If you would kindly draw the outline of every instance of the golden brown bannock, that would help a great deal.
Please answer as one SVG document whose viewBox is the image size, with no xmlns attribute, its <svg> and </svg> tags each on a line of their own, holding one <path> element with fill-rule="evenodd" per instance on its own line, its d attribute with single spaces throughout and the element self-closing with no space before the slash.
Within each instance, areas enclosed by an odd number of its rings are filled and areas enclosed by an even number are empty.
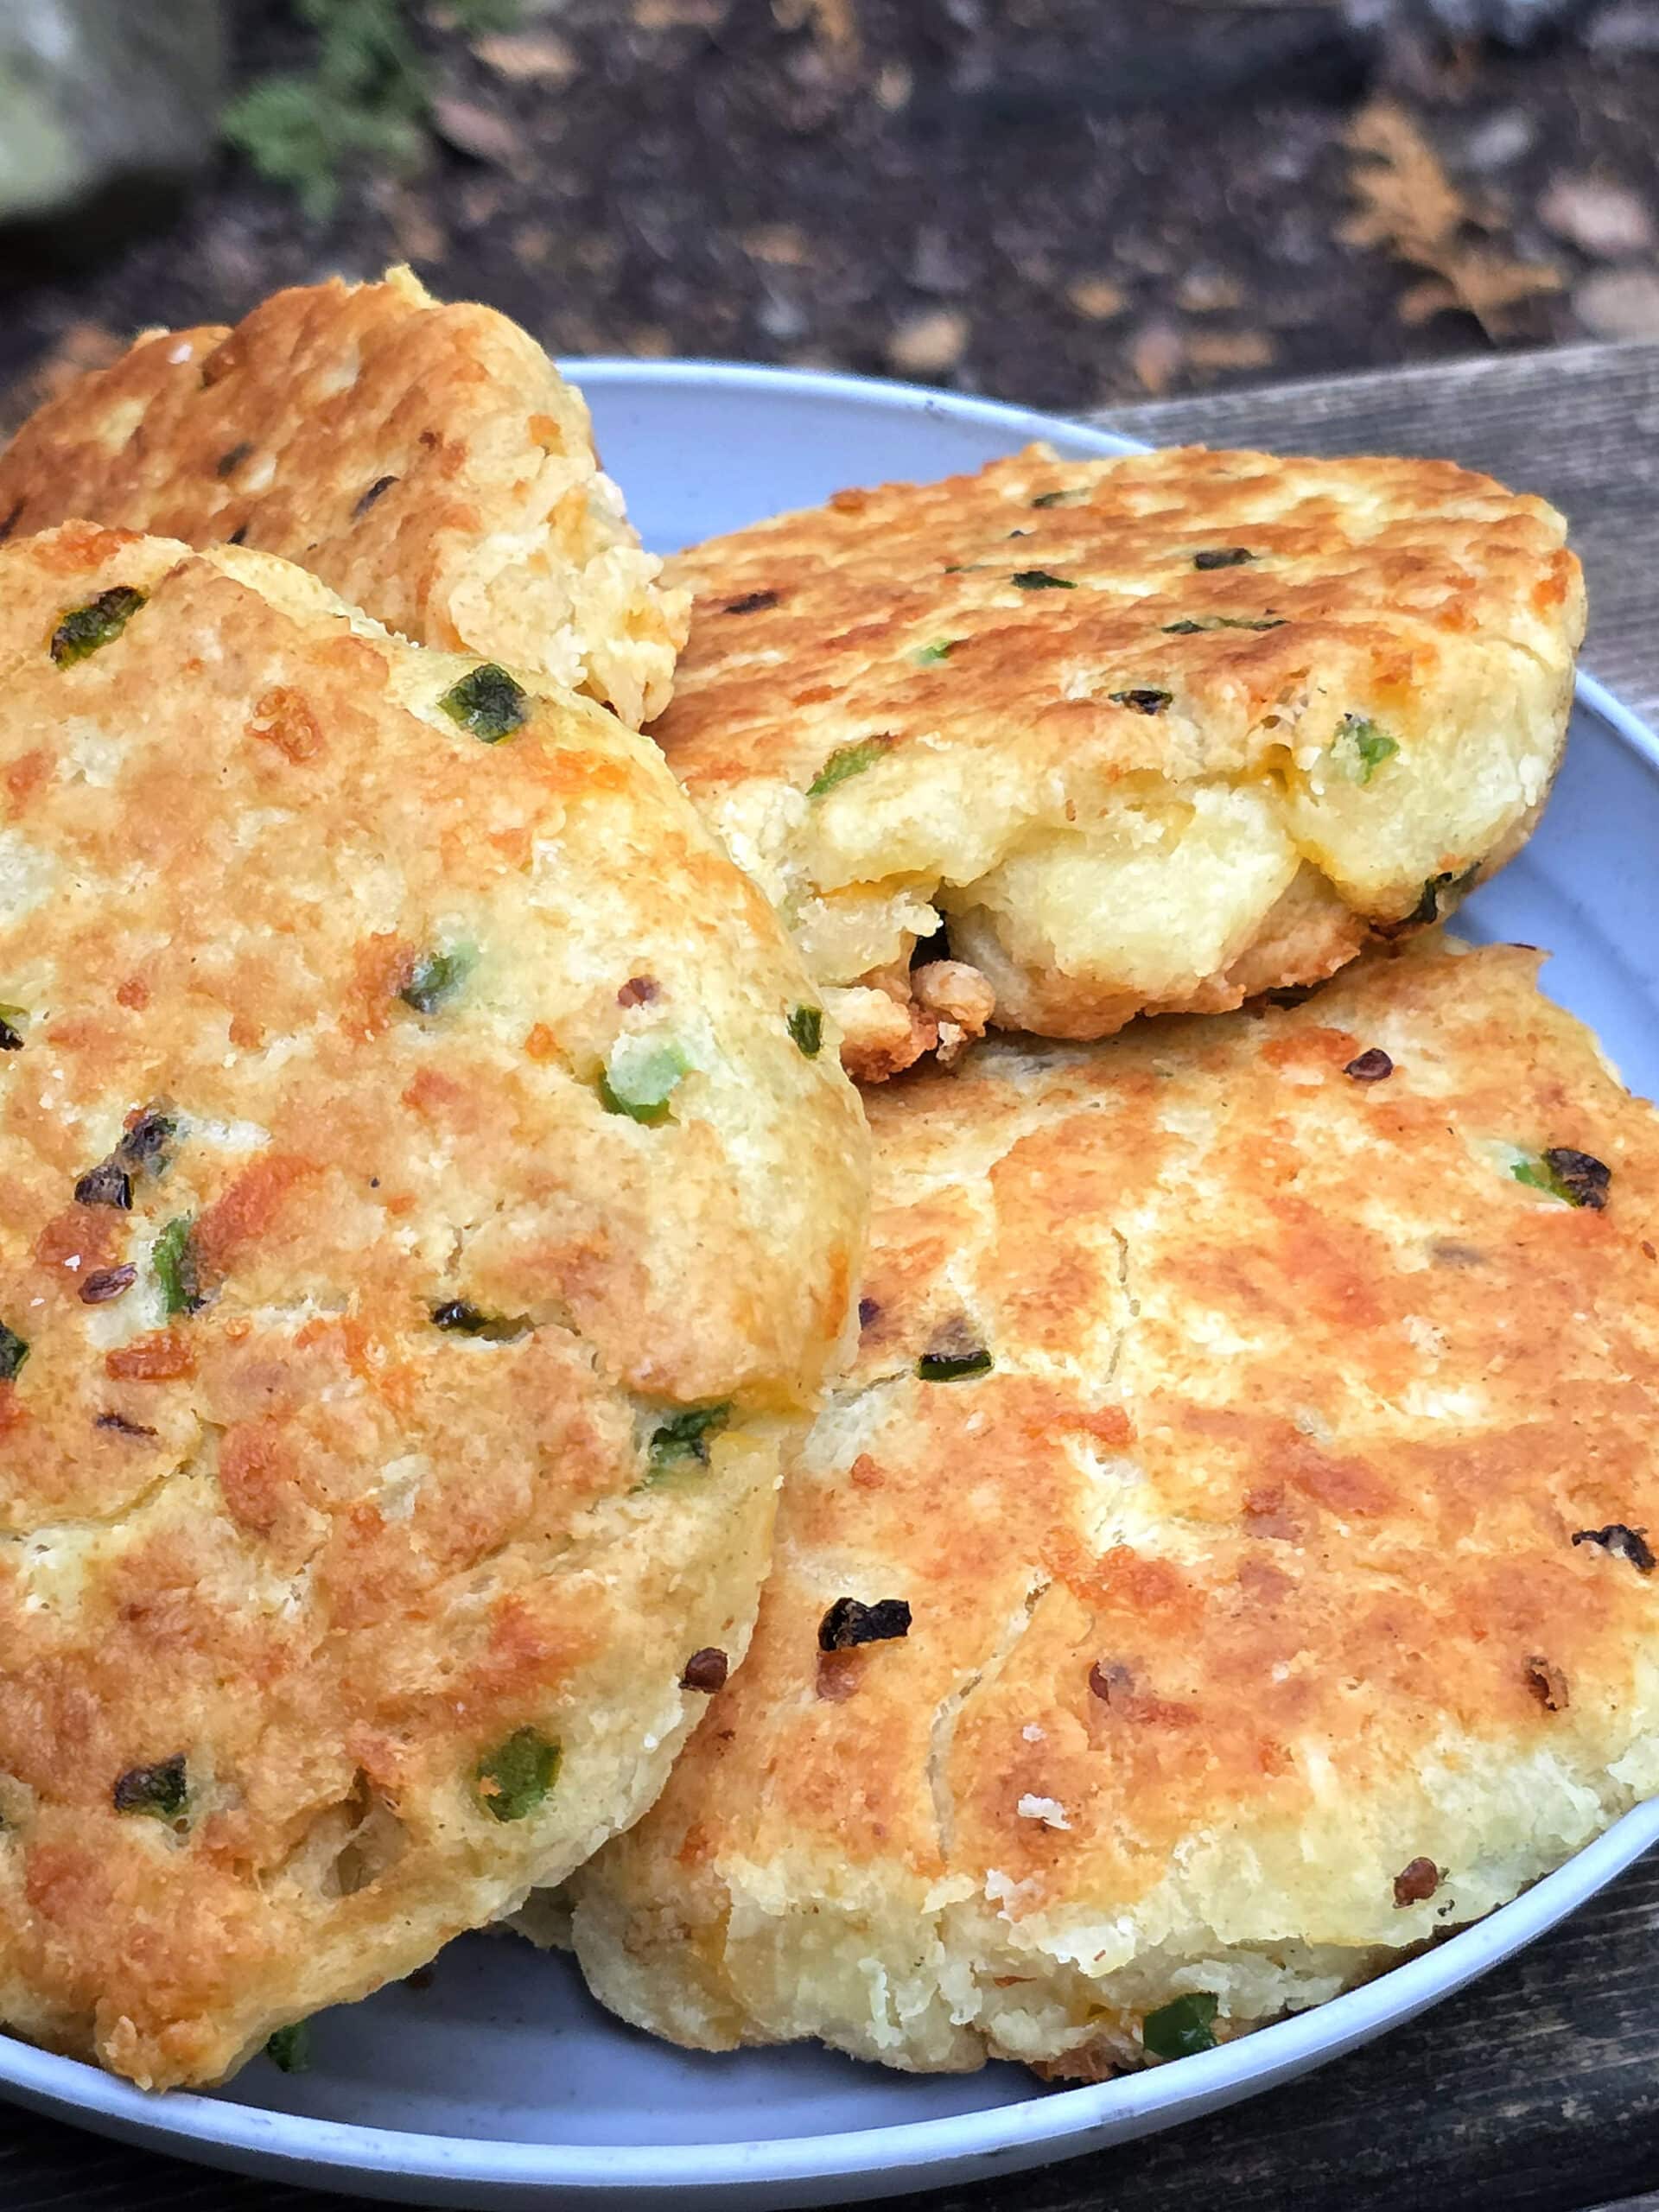
<svg viewBox="0 0 1659 2212">
<path fill-rule="evenodd" d="M 575 1878 L 575 1942 L 593 1987 L 629 2020 L 704 2048 L 809 2036 L 912 2069 L 970 2069 L 993 2055 L 1086 2077 L 1180 2051 L 1324 1999 L 1422 1941 L 1508 1900 L 1659 1784 L 1659 1122 L 1616 1082 L 1586 1031 L 1535 990 L 1535 955 L 1508 948 L 1369 957 L 1296 1011 L 1144 1027 L 1104 1048 L 988 1044 L 954 1078 L 920 1074 L 871 1097 L 878 1187 L 861 1362 L 785 1484 L 776 1563 L 747 1663 L 711 1707 L 652 1813 Z"/>
<path fill-rule="evenodd" d="M 395 640 L 285 563 L 73 524 L 0 552 L 0 2021 L 155 2086 L 221 2077 L 279 2025 L 397 1976 L 581 1859 L 647 1805 L 704 1694 L 680 1678 L 704 1647 L 741 1653 L 764 1568 L 777 1475 L 842 1329 L 860 1254 L 866 1133 L 852 1089 L 798 1014 L 806 980 L 768 907 L 698 823 L 652 746 L 594 705 Z"/>
<path fill-rule="evenodd" d="M 856 492 L 709 543 L 682 556 L 675 573 L 696 595 L 674 705 L 654 731 L 683 784 L 788 918 L 812 972 L 833 992 L 855 1073 L 878 1079 L 937 1046 L 952 1059 L 988 1021 L 1076 1039 L 1109 1034 L 1141 1011 L 1221 1011 L 1262 990 L 1322 979 L 1368 942 L 1431 922 L 1524 842 L 1558 762 L 1585 614 L 1580 573 L 1553 509 L 1446 463 L 1389 459 L 1316 461 L 1192 449 L 1066 463 L 1037 446 L 970 477 Z M 943 920 L 951 958 L 911 961 Z"/>
<path fill-rule="evenodd" d="M 381 622 L 420 643 L 505 662 L 537 679 L 590 692 L 633 727 L 666 705 L 689 613 L 684 593 L 658 585 L 660 561 L 641 550 L 616 486 L 599 470 L 587 404 L 526 333 L 494 309 L 435 302 L 405 268 L 378 283 L 349 286 L 338 280 L 274 294 L 238 325 L 148 334 L 111 367 L 88 374 L 27 422 L 0 460 L 0 536 L 27 534 L 74 516 L 205 545 L 228 539 L 301 563 Z"/>
</svg>

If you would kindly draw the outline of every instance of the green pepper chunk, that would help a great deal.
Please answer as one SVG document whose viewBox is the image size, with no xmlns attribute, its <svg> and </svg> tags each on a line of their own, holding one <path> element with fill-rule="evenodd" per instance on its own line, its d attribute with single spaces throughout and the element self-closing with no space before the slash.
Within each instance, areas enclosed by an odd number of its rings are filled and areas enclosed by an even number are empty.
<svg viewBox="0 0 1659 2212">
<path fill-rule="evenodd" d="M 788 1033 L 804 1056 L 810 1059 L 817 1057 L 822 1048 L 823 1036 L 823 1011 L 817 1007 L 801 1005 L 793 1009 L 787 1019 Z"/>
<path fill-rule="evenodd" d="M 649 1482 L 654 1482 L 675 1470 L 692 1464 L 707 1466 L 709 1460 L 709 1438 L 727 1426 L 733 1408 L 730 1400 L 709 1406 L 687 1409 L 658 1425 L 652 1435 L 648 1449 Z"/>
<path fill-rule="evenodd" d="M 285 2074 L 295 2074 L 308 2071 L 312 2063 L 308 2022 L 302 2020 L 276 2031 L 269 2038 L 265 2046 L 266 2054 L 278 2069 Z"/>
<path fill-rule="evenodd" d="M 808 798 L 818 798 L 874 765 L 890 747 L 892 740 L 883 735 L 876 735 L 836 748 L 828 757 L 806 790 Z"/>
<path fill-rule="evenodd" d="M 3 1323 L 0 1323 L 0 1382 L 10 1382 L 15 1379 L 29 1355 L 29 1344 Z"/>
<path fill-rule="evenodd" d="M 963 641 L 956 639 L 944 639 L 933 642 L 917 649 L 911 657 L 918 665 L 928 665 L 941 663 L 948 659 L 955 647 Z"/>
<path fill-rule="evenodd" d="M 683 1047 L 676 1041 L 631 1035 L 619 1040 L 598 1080 L 599 1096 L 607 1112 L 621 1115 L 648 1126 L 660 1125 L 670 1118 L 671 1096 L 693 1065 Z"/>
<path fill-rule="evenodd" d="M 480 1808 L 499 1822 L 513 1821 L 526 1817 L 542 1803 L 557 1777 L 562 1758 L 561 1748 L 531 1725 L 518 1729 L 479 1760 L 474 1774 L 474 1794 Z"/>
<path fill-rule="evenodd" d="M 1162 626 L 1165 634 L 1187 635 L 1223 629 L 1262 632 L 1286 626 L 1286 618 L 1239 618 L 1219 614 L 1185 619 Z"/>
<path fill-rule="evenodd" d="M 1369 784 L 1376 769 L 1401 749 L 1396 740 L 1372 719 L 1351 714 L 1345 716 L 1332 749 L 1351 780 L 1363 786 Z"/>
<path fill-rule="evenodd" d="M 493 664 L 483 664 L 456 683 L 438 702 L 441 709 L 486 745 L 498 743 L 520 728 L 529 718 L 531 709 L 528 695 L 506 671 Z"/>
<path fill-rule="evenodd" d="M 27 1020 L 27 1008 L 0 1002 L 0 1052 L 22 1050 L 23 1038 L 17 1025 Z"/>
<path fill-rule="evenodd" d="M 403 1001 L 422 1015 L 434 1014 L 458 994 L 474 967 L 476 956 L 469 948 L 458 948 L 448 952 L 425 954 L 416 960 L 406 983 L 397 995 Z"/>
<path fill-rule="evenodd" d="M 179 1820 L 188 1809 L 188 1787 L 186 1756 L 178 1752 L 154 1764 L 131 1769 L 122 1774 L 114 1784 L 111 1802 L 117 1813 L 152 1816 L 170 1822 Z"/>
<path fill-rule="evenodd" d="M 922 1354 L 917 1363 L 918 1379 L 933 1382 L 952 1381 L 982 1374 L 990 1370 L 994 1364 L 993 1354 L 983 1346 L 957 1352 L 938 1351 Z"/>
<path fill-rule="evenodd" d="M 1171 2060 L 1194 2055 L 1215 2047 L 1217 2040 L 1211 2030 L 1219 2003 L 1213 1993 L 1197 1992 L 1181 1996 L 1145 2017 L 1142 2024 L 1143 2048 L 1156 2059 Z"/>
<path fill-rule="evenodd" d="M 170 1318 L 195 1313 L 206 1301 L 200 1288 L 197 1257 L 194 1244 L 194 1221 L 192 1217 L 179 1217 L 168 1223 L 157 1236 L 152 1249 L 152 1262 L 162 1291 L 165 1313 Z"/>
<path fill-rule="evenodd" d="M 1010 581 L 1019 588 L 1027 591 L 1044 589 L 1072 589 L 1077 588 L 1075 581 L 1057 576 L 1046 570 L 1034 569 L 1014 572 Z"/>
<path fill-rule="evenodd" d="M 51 637 L 49 649 L 52 660 L 60 667 L 72 666 L 119 635 L 131 617 L 145 605 L 147 594 L 130 587 L 115 585 L 81 607 L 66 612 Z"/>
</svg>

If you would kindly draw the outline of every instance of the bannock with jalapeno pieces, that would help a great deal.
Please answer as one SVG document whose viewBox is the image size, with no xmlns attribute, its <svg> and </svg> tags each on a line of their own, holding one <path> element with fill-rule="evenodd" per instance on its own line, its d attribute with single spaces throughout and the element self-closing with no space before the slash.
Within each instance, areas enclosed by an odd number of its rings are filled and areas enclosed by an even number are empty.
<svg viewBox="0 0 1659 2212">
<path fill-rule="evenodd" d="M 1537 954 L 1513 946 L 1465 952 L 1434 938 L 1362 959 L 1300 1007 L 1146 1025 L 1099 1046 L 988 1040 L 955 1074 L 918 1073 L 869 1094 L 877 1190 L 859 1357 L 788 1476 L 755 1642 L 648 1815 L 566 1885 L 575 1949 L 594 1991 L 626 2019 L 700 2049 L 811 2038 L 904 2069 L 951 2071 L 1007 2058 L 1071 2080 L 1179 2058 L 1334 1995 L 1546 1875 L 1659 1785 L 1659 1116 L 1622 1090 L 1587 1032 L 1536 989 Z"/>
<path fill-rule="evenodd" d="M 18 537 L 73 518 L 169 536 L 199 546 L 226 541 L 298 562 L 379 620 L 416 641 L 499 662 L 598 697 L 632 727 L 665 707 L 688 616 L 684 593 L 660 582 L 661 561 L 641 550 L 616 485 L 600 469 L 586 403 L 528 334 L 493 308 L 434 299 L 405 267 L 378 283 L 349 285 L 337 279 L 275 293 L 237 325 L 147 332 L 113 365 L 86 373 L 27 421 L 0 457 L 0 537 Z M 84 611 L 69 622 L 71 638 L 99 618 Z"/>
<path fill-rule="evenodd" d="M 716 847 L 651 745 L 590 701 L 507 667 L 404 644 L 280 559 L 73 523 L 0 550 L 0 2024 L 153 2087 L 219 2081 L 270 2039 L 292 2064 L 296 2022 L 404 1974 L 576 1865 L 648 1805 L 715 1677 L 743 1656 L 767 1553 L 778 1478 L 849 1325 L 867 1200 L 866 1128 L 817 995 L 768 906 Z M 801 1007 L 824 1023 L 818 1057 L 801 1047 Z"/>
<path fill-rule="evenodd" d="M 878 1080 L 931 1052 L 949 1065 L 990 1025 L 1080 1039 L 1108 1035 L 1142 1012 L 1226 1010 L 1262 992 L 1321 981 L 1371 944 L 1433 925 L 1523 843 L 1549 790 L 1565 732 L 1585 607 L 1580 569 L 1551 507 L 1447 463 L 1385 458 L 1306 460 L 1197 449 L 1067 461 L 1037 446 L 971 476 L 853 492 L 692 548 L 672 568 L 696 596 L 674 702 L 653 730 L 687 789 L 783 912 L 841 1023 L 849 1068 Z"/>
</svg>

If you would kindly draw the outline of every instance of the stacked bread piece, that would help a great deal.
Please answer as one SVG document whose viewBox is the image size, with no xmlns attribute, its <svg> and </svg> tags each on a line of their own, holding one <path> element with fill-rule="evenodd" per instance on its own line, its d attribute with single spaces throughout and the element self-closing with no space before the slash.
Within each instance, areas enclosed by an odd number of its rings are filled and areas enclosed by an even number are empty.
<svg viewBox="0 0 1659 2212">
<path fill-rule="evenodd" d="M 1464 951 L 1435 926 L 1529 834 L 1560 756 L 1584 601 L 1553 512 L 1447 465 L 1187 452 L 1067 463 L 1039 448 L 946 484 L 852 492 L 657 564 L 632 539 L 575 396 L 522 332 L 392 278 L 277 296 L 236 330 L 156 334 L 35 418 L 1 462 L 0 725 L 0 2016 L 17 2031 L 157 2085 L 221 2078 L 276 2030 L 398 1974 L 537 1892 L 606 2002 L 658 2034 L 709 2049 L 811 2036 L 897 2066 L 963 2069 L 1001 2055 L 1071 2078 L 1179 2056 L 1323 1998 L 1510 1897 L 1656 1787 L 1649 1613 L 1659 1502 L 1659 1311 L 1649 1241 L 1659 1132 L 1513 947 Z"/>
</svg>

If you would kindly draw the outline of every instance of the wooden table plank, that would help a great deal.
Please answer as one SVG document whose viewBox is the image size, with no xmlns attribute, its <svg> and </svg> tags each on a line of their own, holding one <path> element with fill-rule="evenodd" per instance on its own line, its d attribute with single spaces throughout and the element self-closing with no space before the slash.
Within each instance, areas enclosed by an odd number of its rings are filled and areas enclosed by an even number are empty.
<svg viewBox="0 0 1659 2212">
<path fill-rule="evenodd" d="M 917 2200 L 944 2212 L 1185 2212 L 1220 2203 L 1240 2212 L 1414 2212 L 1442 2205 L 1465 2212 L 1659 2212 L 1659 1858 L 1639 1866 L 1567 1926 L 1446 2006 L 1315 2075 L 1188 2127 L 1039 2171 Z M 1652 604 L 1659 552 L 1659 345 L 1554 353 L 1117 409 L 1101 419 L 1153 442 L 1253 442 L 1321 454 L 1386 449 L 1446 454 L 1551 498 L 1567 513 L 1591 578 L 1592 626 L 1586 662 L 1637 707 L 1659 719 L 1659 644 Z M 245 2182 L 99 2142 L 58 2124 L 11 2113 L 0 2119 L 0 2207 L 23 2212 L 346 2212 L 346 2198 Z"/>
<path fill-rule="evenodd" d="M 1549 499 L 1565 512 L 1587 575 L 1592 621 L 1583 664 L 1650 719 L 1659 721 L 1659 586 L 1655 582 L 1659 531 L 1659 342 L 1499 356 L 1444 366 L 1267 387 L 1104 410 L 1092 419 L 1154 443 L 1261 444 L 1277 450 L 1328 454 L 1375 451 L 1452 458 Z"/>
</svg>

